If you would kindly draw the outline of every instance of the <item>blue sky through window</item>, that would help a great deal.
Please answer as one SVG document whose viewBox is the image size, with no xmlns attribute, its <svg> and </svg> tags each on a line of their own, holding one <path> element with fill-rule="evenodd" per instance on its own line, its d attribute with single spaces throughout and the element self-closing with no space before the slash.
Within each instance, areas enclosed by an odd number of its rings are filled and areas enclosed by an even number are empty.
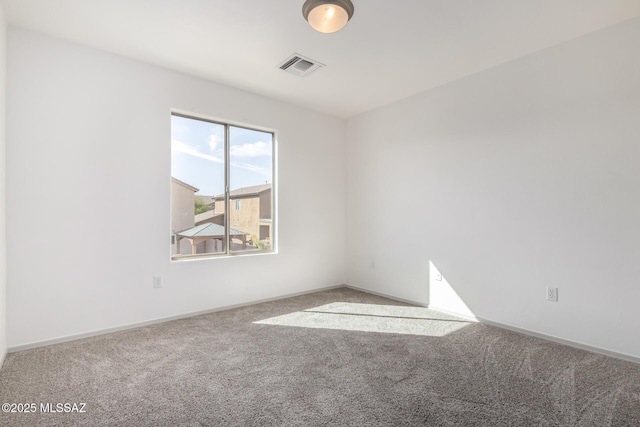
<svg viewBox="0 0 640 427">
<path fill-rule="evenodd" d="M 172 157 L 171 170 L 172 176 L 201 190 L 196 194 L 205 195 L 218 195 L 224 192 L 224 125 L 177 116 L 171 116 L 171 135 Z M 230 190 L 238 188 L 272 182 L 272 134 L 268 133 L 230 126 Z"/>
</svg>

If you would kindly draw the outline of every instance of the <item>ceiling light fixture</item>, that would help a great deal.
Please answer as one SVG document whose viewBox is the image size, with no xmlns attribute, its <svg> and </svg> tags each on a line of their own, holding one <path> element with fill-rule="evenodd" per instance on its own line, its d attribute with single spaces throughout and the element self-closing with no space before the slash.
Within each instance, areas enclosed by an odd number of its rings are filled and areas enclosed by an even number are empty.
<svg viewBox="0 0 640 427">
<path fill-rule="evenodd" d="M 333 33 L 342 29 L 352 17 L 354 12 L 354 6 L 350 0 L 306 0 L 302 8 L 302 12 L 304 17 L 313 29 L 322 33 Z"/>
</svg>

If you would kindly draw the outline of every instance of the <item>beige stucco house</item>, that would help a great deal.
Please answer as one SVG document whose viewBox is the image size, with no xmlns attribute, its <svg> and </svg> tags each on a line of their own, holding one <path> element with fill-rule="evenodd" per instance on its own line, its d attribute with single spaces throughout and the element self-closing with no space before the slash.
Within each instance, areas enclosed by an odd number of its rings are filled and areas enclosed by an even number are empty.
<svg viewBox="0 0 640 427">
<path fill-rule="evenodd" d="M 171 180 L 172 184 L 171 191 L 172 255 L 189 255 L 220 252 L 224 251 L 224 215 L 213 215 L 212 210 L 199 215 L 194 214 L 196 196 L 195 194 L 199 189 L 172 177 Z M 244 233 L 232 230 L 232 237 L 239 241 L 241 245 L 246 245 L 246 237 Z"/>
<path fill-rule="evenodd" d="M 225 208 L 224 195 L 210 197 L 213 210 L 194 215 L 194 207 L 196 196 L 197 188 L 172 177 L 171 209 L 172 237 L 172 255 L 190 255 L 208 253 L 224 252 L 224 222 Z M 231 192 L 230 209 L 230 224 L 231 250 L 259 249 L 271 249 L 272 245 L 271 184 L 240 188 Z"/>
<path fill-rule="evenodd" d="M 272 229 L 272 184 L 261 184 L 263 185 L 250 186 L 237 189 L 230 192 L 230 207 L 229 211 L 230 225 L 231 229 L 240 230 L 247 233 L 254 246 L 259 242 L 267 249 L 271 248 L 273 240 Z M 214 211 L 216 215 L 225 213 L 225 200 L 224 193 L 215 197 L 215 207 Z"/>
<path fill-rule="evenodd" d="M 194 217 L 195 194 L 199 189 L 184 182 L 172 177 L 171 180 L 171 223 L 172 245 L 172 255 L 179 254 L 192 254 L 192 249 L 189 241 L 179 242 L 176 238 L 176 233 L 194 227 L 195 224 Z"/>
</svg>

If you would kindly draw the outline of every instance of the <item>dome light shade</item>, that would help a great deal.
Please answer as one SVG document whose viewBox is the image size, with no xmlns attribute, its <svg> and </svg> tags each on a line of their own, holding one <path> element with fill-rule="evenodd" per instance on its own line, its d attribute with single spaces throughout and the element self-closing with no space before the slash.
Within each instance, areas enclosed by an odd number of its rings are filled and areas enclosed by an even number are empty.
<svg viewBox="0 0 640 427">
<path fill-rule="evenodd" d="M 354 6 L 350 0 L 306 0 L 303 6 L 302 11 L 304 17 L 313 29 L 322 33 L 333 33 L 338 31 L 344 27 L 354 14 Z"/>
</svg>

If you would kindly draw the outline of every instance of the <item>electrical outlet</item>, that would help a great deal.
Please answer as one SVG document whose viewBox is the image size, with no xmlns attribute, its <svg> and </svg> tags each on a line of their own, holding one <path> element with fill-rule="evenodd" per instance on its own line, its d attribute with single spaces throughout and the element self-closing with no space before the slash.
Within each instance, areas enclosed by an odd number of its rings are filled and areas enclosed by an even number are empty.
<svg viewBox="0 0 640 427">
<path fill-rule="evenodd" d="M 557 302 L 558 300 L 558 288 L 547 287 L 547 300 L 550 301 Z"/>
<path fill-rule="evenodd" d="M 161 276 L 154 276 L 153 279 L 153 287 L 156 288 L 160 288 L 162 287 L 162 283 Z"/>
<path fill-rule="evenodd" d="M 438 281 L 442 281 L 443 279 L 442 275 L 439 271 L 437 272 L 436 272 L 435 276 L 435 280 Z"/>
</svg>

